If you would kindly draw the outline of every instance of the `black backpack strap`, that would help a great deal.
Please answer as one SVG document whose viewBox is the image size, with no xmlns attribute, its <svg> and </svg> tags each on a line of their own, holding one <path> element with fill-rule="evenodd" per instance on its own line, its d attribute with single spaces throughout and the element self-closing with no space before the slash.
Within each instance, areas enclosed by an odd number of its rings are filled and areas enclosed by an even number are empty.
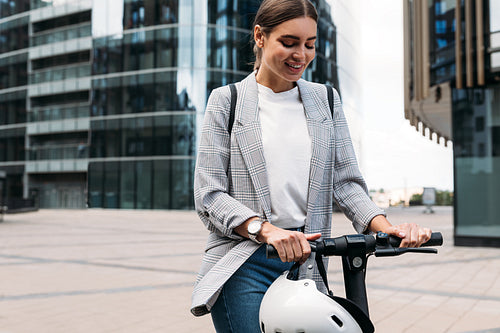
<svg viewBox="0 0 500 333">
<path fill-rule="evenodd" d="M 326 85 L 327 90 L 328 100 L 329 105 L 332 117 L 333 120 L 334 108 L 334 94 L 333 89 L 330 85 Z"/>
<path fill-rule="evenodd" d="M 234 121 L 235 114 L 235 110 L 237 99 L 237 90 L 235 84 L 232 83 L 228 85 L 231 91 L 231 97 L 230 112 L 228 126 L 228 131 L 230 135 L 231 133 Z"/>
<path fill-rule="evenodd" d="M 321 254 L 320 256 L 316 256 L 315 260 L 321 277 L 326 288 L 328 293 L 328 295 L 333 296 L 333 292 L 331 291 L 328 283 L 327 274 L 323 261 Z"/>
</svg>

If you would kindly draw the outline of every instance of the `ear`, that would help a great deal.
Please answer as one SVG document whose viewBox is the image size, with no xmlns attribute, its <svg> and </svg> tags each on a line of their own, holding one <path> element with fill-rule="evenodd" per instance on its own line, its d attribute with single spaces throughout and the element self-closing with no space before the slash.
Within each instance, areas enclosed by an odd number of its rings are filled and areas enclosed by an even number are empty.
<svg viewBox="0 0 500 333">
<path fill-rule="evenodd" d="M 260 25 L 255 25 L 254 30 L 254 40 L 257 46 L 257 47 L 262 48 L 264 45 L 264 35 L 262 31 L 262 29 Z"/>
</svg>

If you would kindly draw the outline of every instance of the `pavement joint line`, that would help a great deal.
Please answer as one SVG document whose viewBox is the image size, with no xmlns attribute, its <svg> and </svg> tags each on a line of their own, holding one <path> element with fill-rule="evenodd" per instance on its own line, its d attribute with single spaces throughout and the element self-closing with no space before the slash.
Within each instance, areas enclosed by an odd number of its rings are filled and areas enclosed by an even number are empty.
<svg viewBox="0 0 500 333">
<path fill-rule="evenodd" d="M 194 237 L 197 239 L 203 239 L 200 236 L 196 237 L 189 233 L 185 233 L 161 232 L 153 232 L 149 233 L 141 232 L 135 232 L 132 230 L 128 233 L 133 235 L 142 234 L 164 236 L 178 236 L 180 235 L 188 237 Z M 53 230 L 48 230 L 43 233 L 38 233 L 34 234 L 28 233 L 21 233 L 7 235 L 9 239 L 16 238 L 38 238 L 42 235 L 53 236 Z M 81 236 L 102 236 L 103 234 L 101 229 L 96 229 L 95 232 L 89 232 L 85 233 L 81 232 L 77 233 L 73 232 L 57 233 L 58 238 L 59 237 L 76 236 L 80 237 Z M 118 237 L 123 237 L 123 234 L 113 234 L 113 236 Z M 65 227 L 62 224 L 61 227 Z M 203 236 L 205 238 L 207 237 Z"/>
<path fill-rule="evenodd" d="M 127 287 L 100 289 L 82 290 L 77 290 L 56 292 L 38 293 L 20 295 L 4 296 L 0 296 L 0 302 L 28 300 L 53 298 L 57 297 L 74 296 L 105 294 L 109 294 L 126 293 L 165 289 L 169 289 L 183 287 L 193 287 L 194 281 L 192 282 L 187 282 L 167 284 L 151 285 Z"/>
<path fill-rule="evenodd" d="M 58 263 L 76 264 L 81 265 L 96 266 L 112 268 L 120 268 L 133 270 L 150 271 L 158 272 L 175 273 L 193 275 L 197 275 L 199 272 L 171 269 L 166 269 L 150 267 L 130 265 L 117 264 L 107 263 L 102 263 L 90 261 L 82 260 L 73 260 L 69 259 L 67 260 L 51 259 L 32 257 L 9 255 L 0 255 L 2 257 L 13 259 L 17 259 L 28 260 L 32 263 L 51 263 L 49 264 Z"/>
<path fill-rule="evenodd" d="M 72 224 L 72 230 L 81 229 L 85 230 L 106 231 L 121 232 L 137 234 L 167 235 L 181 235 L 192 236 L 192 232 L 178 231 L 173 232 L 171 231 L 166 232 L 148 231 L 143 229 L 137 228 L 119 228 L 113 227 L 111 228 L 95 226 L 96 227 L 84 226 Z M 18 221 L 9 223 L 14 225 L 17 223 L 22 223 L 23 226 L 28 225 L 34 225 L 40 227 L 44 227 L 44 229 L 48 229 L 52 226 L 57 227 L 67 227 L 67 224 L 61 223 L 49 223 L 51 222 L 43 223 L 37 223 L 31 222 Z M 2 222 L 3 224 L 7 225 L 8 223 Z M 208 235 L 208 229 L 207 232 Z"/>
<path fill-rule="evenodd" d="M 157 240 L 151 240 L 146 239 L 138 241 L 131 241 L 109 242 L 100 242 L 78 243 L 58 244 L 48 243 L 25 245 L 26 246 L 21 245 L 21 246 L 16 245 L 15 247 L 16 249 L 37 248 L 51 247 L 52 248 L 68 247 L 91 246 L 101 246 L 103 245 L 108 246 L 112 245 L 135 244 L 145 244 L 143 243 L 152 244 L 161 244 L 182 242 L 186 242 L 186 239 L 179 239 L 169 240 L 165 239 Z M 194 241 L 199 240 L 202 238 L 189 238 L 189 241 Z M 11 247 L 0 247 L 0 249 L 6 249 Z"/>
<path fill-rule="evenodd" d="M 141 259 L 149 259 L 179 257 L 193 257 L 191 256 L 201 257 L 201 253 L 195 252 L 197 253 L 183 253 L 158 255 L 126 257 L 104 257 L 96 258 L 96 260 L 116 260 L 121 261 Z M 28 265 L 34 263 L 41 263 L 46 262 L 51 263 L 54 261 L 50 259 L 43 259 L 41 258 L 37 260 L 33 259 L 33 258 L 13 255 L 6 255 L 0 254 L 0 258 L 13 259 L 20 259 L 24 261 L 16 262 L 3 262 L 5 263 L 0 262 L 0 266 L 21 265 Z"/>
<path fill-rule="evenodd" d="M 500 333 L 500 327 L 496 328 L 489 329 L 477 331 L 473 331 L 461 332 L 464 333 Z"/>
</svg>

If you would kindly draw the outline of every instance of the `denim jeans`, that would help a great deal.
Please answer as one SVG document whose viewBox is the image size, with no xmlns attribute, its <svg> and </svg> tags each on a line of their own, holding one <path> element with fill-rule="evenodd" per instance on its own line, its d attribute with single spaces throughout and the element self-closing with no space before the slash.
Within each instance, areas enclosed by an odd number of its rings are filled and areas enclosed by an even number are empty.
<svg viewBox="0 0 500 333">
<path fill-rule="evenodd" d="M 279 259 L 266 259 L 266 246 L 261 246 L 233 275 L 225 284 L 217 300 L 211 310 L 212 319 L 217 333 L 260 333 L 259 316 L 259 310 L 262 299 L 266 291 L 273 281 L 284 272 L 292 267 L 293 263 L 284 263 Z"/>
</svg>

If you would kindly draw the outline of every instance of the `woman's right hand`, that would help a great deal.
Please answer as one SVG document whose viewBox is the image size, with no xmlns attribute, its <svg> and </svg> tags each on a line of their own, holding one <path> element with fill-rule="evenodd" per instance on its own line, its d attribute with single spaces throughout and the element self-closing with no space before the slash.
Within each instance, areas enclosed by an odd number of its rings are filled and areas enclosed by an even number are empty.
<svg viewBox="0 0 500 333">
<path fill-rule="evenodd" d="M 307 234 L 297 231 L 290 231 L 275 226 L 268 222 L 264 222 L 257 238 L 259 241 L 275 246 L 280 258 L 284 262 L 298 262 L 299 264 L 303 264 L 311 254 L 311 248 L 308 241 L 314 241 L 321 237 L 321 233 Z"/>
</svg>

